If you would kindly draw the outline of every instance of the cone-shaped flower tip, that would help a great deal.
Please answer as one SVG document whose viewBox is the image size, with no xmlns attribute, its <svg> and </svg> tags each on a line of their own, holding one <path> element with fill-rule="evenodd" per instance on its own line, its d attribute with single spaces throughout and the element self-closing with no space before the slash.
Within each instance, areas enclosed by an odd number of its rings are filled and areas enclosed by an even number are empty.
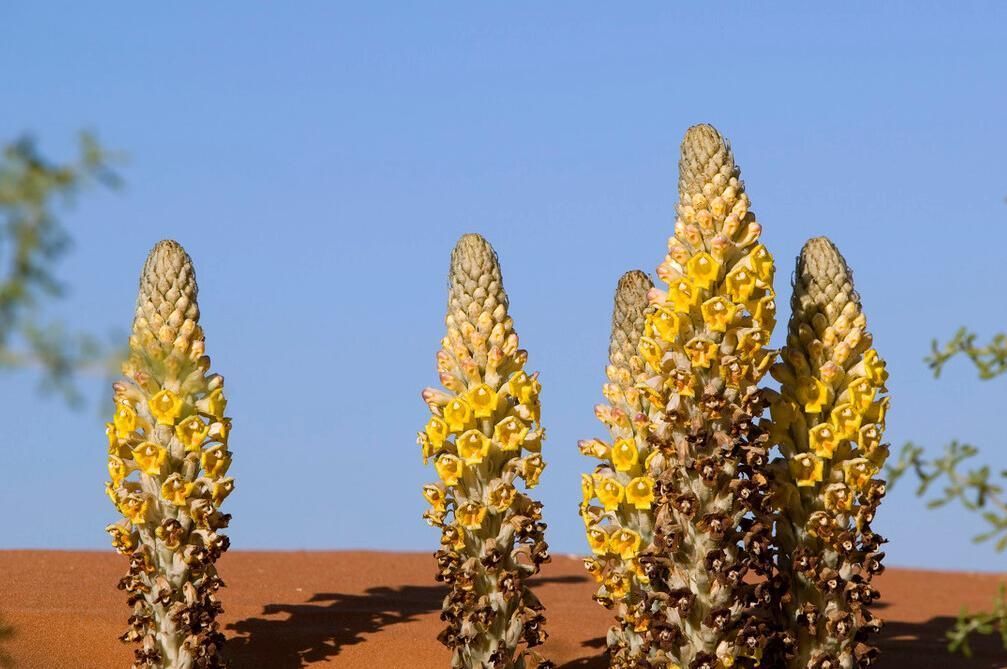
<svg viewBox="0 0 1007 669">
<path fill-rule="evenodd" d="M 811 323 L 815 313 L 823 313 L 828 323 L 833 323 L 848 303 L 853 302 L 859 308 L 860 299 L 853 286 L 852 272 L 838 249 L 832 241 L 825 237 L 817 237 L 806 242 L 798 259 L 792 305 L 795 316 L 792 322 Z"/>
<path fill-rule="evenodd" d="M 176 339 L 183 324 L 187 321 L 198 321 L 199 315 L 196 278 L 191 259 L 180 244 L 172 240 L 164 240 L 157 243 L 147 257 L 141 273 L 136 311 L 132 332 L 141 338 L 147 333 L 164 343 L 171 343 Z"/>
<path fill-rule="evenodd" d="M 508 302 L 507 296 L 503 288 L 500 265 L 496 252 L 485 238 L 478 234 L 470 233 L 462 236 L 452 250 L 449 274 L 449 290 L 448 319 L 456 319 L 455 325 L 460 327 L 466 321 L 475 326 L 480 313 L 489 313 L 497 323 L 505 317 Z"/>
<path fill-rule="evenodd" d="M 688 203 L 693 194 L 702 193 L 704 184 L 709 183 L 715 175 L 728 165 L 727 174 L 735 172 L 734 158 L 727 141 L 712 125 L 700 124 L 689 128 L 686 132 L 681 145 L 679 188 L 680 201 Z"/>
<path fill-rule="evenodd" d="M 639 270 L 632 270 L 622 275 L 618 283 L 614 301 L 609 356 L 610 363 L 621 369 L 629 369 L 629 361 L 632 356 L 637 354 L 637 348 L 644 329 L 645 311 L 648 305 L 648 292 L 653 286 L 653 282 L 647 274 Z"/>
</svg>

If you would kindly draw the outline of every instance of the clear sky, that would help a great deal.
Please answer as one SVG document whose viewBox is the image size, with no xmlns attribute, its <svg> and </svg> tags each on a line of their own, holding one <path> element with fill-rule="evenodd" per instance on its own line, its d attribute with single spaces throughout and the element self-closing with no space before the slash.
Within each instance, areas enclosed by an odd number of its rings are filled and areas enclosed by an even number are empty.
<svg viewBox="0 0 1007 669">
<path fill-rule="evenodd" d="M 755 3 L 251 3 L 172 4 L 4 2 L 0 7 L 0 139 L 31 131 L 53 158 L 69 158 L 77 129 L 93 128 L 107 145 L 128 152 L 124 191 L 87 193 L 64 218 L 76 241 L 59 272 L 70 293 L 47 313 L 83 330 L 125 333 L 131 321 L 138 271 L 149 248 L 162 237 L 179 239 L 196 261 L 208 351 L 229 384 L 237 490 L 229 500 L 234 548 L 365 548 L 435 550 L 438 533 L 421 521 L 420 485 L 435 476 L 423 467 L 414 439 L 427 414 L 418 392 L 436 381 L 434 354 L 442 334 L 449 250 L 460 233 L 480 231 L 499 251 L 516 326 L 542 379 L 547 468 L 540 488 L 555 553 L 585 551 L 578 511 L 579 474 L 594 465 L 576 450 L 577 439 L 604 434 L 591 409 L 601 398 L 612 291 L 627 268 L 655 269 L 673 225 L 678 143 L 689 124 L 711 121 L 731 140 L 767 243 L 780 265 L 777 290 L 785 295 L 793 260 L 806 237 L 828 234 L 852 263 L 877 345 L 889 362 L 893 402 L 888 436 L 896 447 L 911 439 L 936 451 L 954 436 L 982 445 L 993 465 L 1006 468 L 1002 419 L 1007 378 L 981 384 L 961 360 L 935 381 L 922 361 L 933 337 L 947 338 L 964 323 L 987 335 L 1007 326 L 1003 298 L 1007 210 L 1007 50 L 1002 46 L 1007 7 L 1000 3 L 844 3 L 812 10 L 803 2 L 756 9 Z M 79 412 L 38 394 L 30 374 L 0 375 L 2 471 L 0 547 L 108 548 L 103 526 L 116 516 L 104 494 L 105 440 L 97 407 L 110 391 L 97 379 L 84 382 L 90 405 Z M 890 564 L 1003 570 L 1006 558 L 969 542 L 982 520 L 956 509 L 931 513 L 903 485 L 882 506 L 876 528 L 890 539 Z"/>
</svg>

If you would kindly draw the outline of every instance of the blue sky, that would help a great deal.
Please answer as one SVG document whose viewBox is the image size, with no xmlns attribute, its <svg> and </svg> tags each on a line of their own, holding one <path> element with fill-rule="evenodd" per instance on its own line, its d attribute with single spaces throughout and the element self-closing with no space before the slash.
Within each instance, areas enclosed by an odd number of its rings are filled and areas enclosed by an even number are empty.
<svg viewBox="0 0 1007 669">
<path fill-rule="evenodd" d="M 414 439 L 427 414 L 418 392 L 435 381 L 434 354 L 442 333 L 447 259 L 456 237 L 472 230 L 486 235 L 500 253 L 517 329 L 542 379 L 547 468 L 540 488 L 555 553 L 585 550 L 577 508 L 580 472 L 592 466 L 576 449 L 577 439 L 603 434 L 591 411 L 600 398 L 611 296 L 620 272 L 657 267 L 673 225 L 678 143 L 688 125 L 711 121 L 731 140 L 767 243 L 780 264 L 777 289 L 785 295 L 793 259 L 806 237 L 832 236 L 853 266 L 878 348 L 889 361 L 893 402 L 888 435 L 895 446 L 912 439 L 936 450 L 954 436 L 982 445 L 992 465 L 1007 467 L 999 425 L 1007 378 L 981 384 L 961 361 L 935 381 L 922 361 L 933 337 L 947 338 L 963 323 L 987 335 L 1007 327 L 1003 308 L 1007 129 L 1007 52 L 1001 45 L 1007 9 L 1000 3 L 852 3 L 816 9 L 795 2 L 757 11 L 751 3 L 404 3 L 216 3 L 200 6 L 161 5 L 6 2 L 0 8 L 0 139 L 31 131 L 50 157 L 68 158 L 78 128 L 95 129 L 106 144 L 128 153 L 122 192 L 89 192 L 63 217 L 76 242 L 58 271 L 70 293 L 47 311 L 78 328 L 104 333 L 129 328 L 139 268 L 150 245 L 167 236 L 183 242 L 197 265 L 208 350 L 230 389 L 237 490 L 229 500 L 234 548 L 368 548 L 434 550 L 437 532 L 423 523 L 419 487 L 434 474 L 423 468 Z M 5 509 L 0 547 L 106 548 L 103 526 L 115 516 L 103 493 L 105 443 L 96 407 L 110 391 L 96 378 L 82 384 L 92 404 L 79 412 L 38 394 L 31 374 L 2 375 L 4 472 L 0 503 Z M 876 525 L 889 539 L 890 564 L 1003 570 L 1004 557 L 968 541 L 982 521 L 956 509 L 930 513 L 905 485 L 889 495 Z"/>
</svg>

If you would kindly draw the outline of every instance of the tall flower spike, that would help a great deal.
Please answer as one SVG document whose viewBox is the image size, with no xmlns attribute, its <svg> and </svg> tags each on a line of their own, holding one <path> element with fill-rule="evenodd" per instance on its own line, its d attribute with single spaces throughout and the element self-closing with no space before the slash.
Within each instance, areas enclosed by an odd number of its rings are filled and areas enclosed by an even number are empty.
<svg viewBox="0 0 1007 669">
<path fill-rule="evenodd" d="M 516 488 L 519 478 L 527 489 L 534 488 L 545 465 L 540 454 L 544 433 L 540 425 L 539 380 L 524 370 L 528 352 L 518 348 L 497 257 L 489 243 L 479 235 L 467 234 L 459 240 L 451 256 L 446 334 L 436 360 L 443 390 L 428 388 L 422 394 L 433 415 L 417 438 L 425 461 L 432 459 L 441 482 L 425 486 L 423 493 L 431 508 L 424 514 L 429 524 L 441 528 L 441 547 L 436 554 L 439 579 L 451 588 L 444 601 L 442 617 L 448 625 L 438 638 L 453 651 L 452 668 L 520 669 L 551 666 L 528 649 L 545 641 L 542 606 L 526 584 L 549 559 L 540 504 Z"/>
<path fill-rule="evenodd" d="M 219 653 L 224 638 L 215 619 L 221 608 L 214 593 L 223 586 L 214 564 L 229 545 L 227 537 L 217 532 L 227 526 L 230 516 L 217 510 L 233 488 L 233 480 L 226 476 L 232 454 L 226 449 L 231 420 L 224 415 L 223 377 L 208 373 L 211 361 L 204 353 L 204 337 L 198 322 L 197 288 L 191 259 L 176 241 L 161 241 L 152 249 L 142 270 L 135 318 L 122 380 L 114 384 L 115 412 L 106 427 L 110 479 L 105 490 L 124 519 L 107 527 L 116 550 L 129 558 L 130 570 L 119 586 L 127 592 L 132 614 L 123 641 L 137 643 L 135 669 L 213 669 L 226 665 Z"/>
<path fill-rule="evenodd" d="M 648 635 L 652 626 L 648 596 L 648 579 L 640 560 L 641 553 L 654 553 L 653 538 L 654 479 L 648 472 L 648 461 L 653 450 L 646 428 L 647 396 L 636 387 L 644 365 L 638 351 L 640 340 L 644 332 L 649 291 L 654 287 L 649 277 L 641 271 L 631 271 L 621 276 L 615 293 L 606 383 L 602 392 L 609 403 L 596 407 L 596 414 L 609 430 L 610 441 L 588 440 L 580 442 L 581 453 L 601 460 L 593 472 L 582 476 L 583 497 L 580 509 L 592 555 L 584 561 L 586 568 L 600 585 L 595 599 L 615 614 L 617 623 L 608 633 L 610 663 L 617 667 L 639 667 L 650 659 Z"/>
<path fill-rule="evenodd" d="M 878 650 L 864 642 L 867 634 L 880 628 L 881 621 L 873 616 L 868 607 L 878 594 L 871 584 L 873 575 L 881 572 L 883 554 L 878 551 L 884 540 L 869 528 L 886 488 L 884 482 L 875 477 L 888 455 L 888 446 L 881 443 L 888 403 L 885 365 L 874 348 L 849 267 L 833 243 L 822 236 L 806 242 L 797 262 L 787 343 L 771 374 L 781 383 L 780 393 L 772 398 L 773 440 L 778 444 L 784 459 L 773 464 L 780 492 L 779 542 L 781 549 L 780 569 L 790 581 L 792 596 L 786 609 L 789 625 L 798 631 L 796 652 L 789 665 L 794 669 L 825 667 L 865 667 L 874 663 Z"/>
<path fill-rule="evenodd" d="M 640 571 L 632 576 L 642 601 L 631 606 L 634 637 L 624 631 L 613 656 L 617 667 L 661 667 L 677 665 L 688 669 L 774 665 L 778 635 L 771 626 L 778 587 L 772 548 L 769 482 L 766 473 L 768 440 L 756 424 L 764 403 L 759 384 L 775 355 L 766 348 L 775 320 L 772 257 L 759 241 L 760 232 L 729 145 L 712 126 L 701 125 L 689 128 L 682 143 L 677 218 L 667 257 L 657 270 L 669 290 L 653 290 L 638 350 L 644 369 L 637 383 L 643 416 L 631 420 L 637 452 L 641 441 L 648 443 L 645 458 L 637 457 L 640 477 L 653 480 L 652 545 L 644 547 L 636 559 Z M 612 485 L 605 480 L 596 489 L 603 504 Z M 624 418 L 613 410 L 607 414 L 615 425 Z M 625 449 L 618 441 L 611 446 L 613 457 Z"/>
</svg>

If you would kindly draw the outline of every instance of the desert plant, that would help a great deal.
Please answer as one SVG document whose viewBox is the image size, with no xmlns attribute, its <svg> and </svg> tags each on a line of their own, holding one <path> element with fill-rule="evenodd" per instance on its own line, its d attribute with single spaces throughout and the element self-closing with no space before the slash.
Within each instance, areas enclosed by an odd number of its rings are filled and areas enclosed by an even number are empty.
<svg viewBox="0 0 1007 669">
<path fill-rule="evenodd" d="M 197 286 L 191 259 L 176 241 L 160 241 L 151 251 L 142 270 L 135 318 L 122 380 L 114 384 L 115 415 L 106 427 L 109 449 L 107 494 L 125 519 L 108 527 L 115 548 L 129 559 L 129 573 L 120 583 L 133 610 L 123 641 L 139 643 L 134 667 L 166 669 L 210 669 L 226 666 L 219 653 L 223 639 L 215 619 L 221 609 L 215 593 L 223 585 L 213 564 L 228 547 L 228 537 L 218 533 L 231 518 L 217 510 L 233 488 L 233 480 L 226 475 L 232 457 L 227 447 L 231 419 L 224 417 L 223 377 L 209 373 L 210 359 L 204 352 L 204 334 L 198 323 Z"/>
<path fill-rule="evenodd" d="M 780 516 L 777 526 L 781 573 L 791 582 L 785 610 L 787 626 L 797 632 L 795 652 L 788 665 L 795 669 L 851 668 L 870 665 L 878 652 L 864 640 L 881 626 L 868 607 L 878 594 L 871 584 L 872 576 L 882 571 L 881 537 L 869 527 L 885 491 L 884 481 L 874 478 L 889 453 L 882 440 L 889 400 L 885 395 L 886 366 L 874 348 L 849 267 L 833 243 L 824 237 L 807 241 L 797 261 L 786 345 L 771 373 L 782 385 L 771 401 L 772 437 L 784 458 L 773 462 Z"/>
<path fill-rule="evenodd" d="M 634 552 L 633 526 L 621 527 L 620 516 L 632 512 L 652 479 L 654 500 L 637 517 L 652 524 L 647 545 L 641 535 L 638 555 L 622 571 L 633 583 L 610 592 L 603 579 L 602 600 L 632 593 L 619 627 L 610 635 L 616 667 L 680 666 L 694 669 L 771 664 L 776 635 L 770 624 L 777 583 L 769 583 L 774 572 L 767 468 L 767 437 L 755 423 L 764 405 L 758 384 L 774 358 L 766 348 L 775 319 L 772 256 L 758 241 L 760 232 L 727 142 L 712 126 L 690 127 L 681 146 L 678 217 L 667 257 L 657 270 L 668 291 L 652 289 L 637 352 L 643 364 L 635 385 L 642 411 L 627 417 L 617 403 L 598 414 L 618 438 L 612 445 L 598 440 L 584 444 L 581 449 L 606 461 L 591 484 L 602 509 L 587 508 L 586 520 L 594 549 L 628 556 Z M 629 494 L 616 474 L 635 456 L 637 460 L 627 471 L 643 479 Z"/>
<path fill-rule="evenodd" d="M 438 567 L 437 579 L 450 587 L 441 612 L 447 626 L 438 638 L 453 651 L 452 667 L 515 669 L 550 666 L 528 649 L 544 642 L 542 607 L 526 583 L 549 558 L 539 504 L 515 487 L 519 478 L 529 490 L 536 485 L 544 467 L 540 451 L 544 433 L 540 425 L 539 380 L 524 370 L 528 353 L 518 348 L 496 253 L 483 237 L 470 233 L 459 240 L 451 255 L 446 335 L 436 359 L 442 390 L 427 388 L 422 394 L 433 415 L 418 437 L 425 463 L 432 459 L 441 483 L 426 485 L 422 493 L 431 506 L 424 515 L 429 523 L 441 529 L 441 548 L 435 554 Z"/>
<path fill-rule="evenodd" d="M 649 474 L 648 459 L 654 450 L 647 438 L 646 398 L 635 385 L 644 365 L 637 351 L 643 331 L 649 291 L 654 285 L 645 272 L 631 271 L 621 276 L 616 289 L 612 319 L 607 380 L 602 392 L 609 404 L 596 406 L 595 413 L 609 429 L 611 444 L 597 439 L 580 441 L 581 453 L 603 460 L 592 473 L 582 475 L 583 498 L 580 509 L 592 555 L 584 565 L 601 585 L 594 599 L 615 613 L 617 624 L 609 630 L 607 640 L 611 666 L 636 666 L 650 657 L 647 579 L 639 560 L 640 552 L 653 544 L 653 526 L 654 478 Z"/>
</svg>

